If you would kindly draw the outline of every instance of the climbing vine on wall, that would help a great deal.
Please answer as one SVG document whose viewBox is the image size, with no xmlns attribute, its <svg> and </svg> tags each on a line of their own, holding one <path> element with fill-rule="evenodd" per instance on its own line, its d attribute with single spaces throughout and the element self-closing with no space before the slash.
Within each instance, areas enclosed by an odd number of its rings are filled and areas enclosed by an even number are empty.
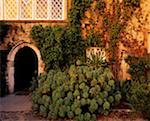
<svg viewBox="0 0 150 121">
<path fill-rule="evenodd" d="M 62 28 L 54 27 L 55 28 L 49 27 L 47 27 L 45 28 L 40 25 L 38 26 L 34 26 L 31 31 L 31 36 L 36 42 L 36 43 L 40 50 L 45 64 L 46 70 L 50 70 L 48 69 L 53 68 L 55 69 L 61 66 L 68 66 L 71 64 L 73 64 L 79 59 L 84 61 L 85 57 L 85 44 L 81 36 L 81 27 L 80 19 L 84 12 L 87 7 L 91 2 L 90 0 L 89 1 L 81 0 L 73 0 L 72 3 L 72 9 L 70 10 L 69 19 L 69 23 L 66 27 Z M 58 34 L 59 32 L 59 36 L 57 36 Z"/>
<path fill-rule="evenodd" d="M 62 65 L 60 64 L 62 60 L 62 51 L 60 41 L 61 35 L 62 33 L 61 28 L 57 27 L 45 27 L 45 28 L 41 25 L 37 25 L 39 26 L 34 26 L 31 31 L 31 35 L 32 37 L 35 41 L 37 45 L 40 50 L 42 57 L 43 60 L 45 64 L 45 69 L 46 71 L 50 69 L 56 69 L 60 67 Z"/>
<path fill-rule="evenodd" d="M 59 30 L 61 34 L 59 39 L 58 41 L 60 49 L 59 50 L 59 54 L 61 54 L 61 56 L 59 55 L 61 62 L 62 65 L 69 65 L 75 63 L 76 60 L 80 59 L 84 60 L 85 58 L 85 50 L 87 46 L 98 46 L 103 47 L 107 50 L 109 57 L 108 55 L 109 60 L 112 64 L 112 69 L 114 72 L 115 77 L 117 78 L 118 74 L 120 62 L 119 59 L 119 44 L 123 34 L 125 27 L 137 8 L 140 7 L 140 0 L 123 0 L 121 1 L 117 0 L 109 2 L 108 3 L 103 0 L 72 0 L 72 4 L 71 7 L 72 7 L 69 13 L 69 21 L 68 25 L 64 28 L 60 29 Z M 38 41 L 38 45 L 43 45 L 43 42 L 45 43 L 45 39 L 48 38 L 50 39 L 52 37 L 47 37 L 52 35 L 51 33 L 47 34 L 47 35 L 43 33 L 43 27 L 38 33 L 39 28 L 33 27 L 33 29 L 31 29 L 37 31 L 35 34 L 32 30 L 31 34 L 33 37 L 36 36 Z M 44 41 L 40 41 L 39 40 L 44 37 Z M 43 53 L 43 57 L 45 57 L 44 54 L 48 55 L 44 52 Z M 49 64 L 52 62 L 48 62 Z M 45 61 L 47 61 L 46 58 Z M 48 36 L 46 37 L 43 36 Z"/>
<path fill-rule="evenodd" d="M 119 52 L 119 43 L 120 43 L 123 36 L 121 36 L 123 32 L 124 32 L 129 20 L 130 20 L 133 15 L 135 10 L 140 7 L 140 0 L 125 0 L 121 1 L 117 0 L 104 2 L 106 1 L 104 0 L 93 0 L 92 4 L 88 7 L 83 15 L 82 19 L 81 17 L 82 36 L 85 40 L 89 40 L 89 37 L 91 37 L 91 33 L 99 36 L 98 42 L 95 42 L 101 45 L 98 43 L 102 43 L 103 47 L 107 50 L 109 61 L 110 61 L 112 65 L 112 70 L 114 71 L 114 75 L 117 79 L 118 75 L 120 63 Z"/>
</svg>

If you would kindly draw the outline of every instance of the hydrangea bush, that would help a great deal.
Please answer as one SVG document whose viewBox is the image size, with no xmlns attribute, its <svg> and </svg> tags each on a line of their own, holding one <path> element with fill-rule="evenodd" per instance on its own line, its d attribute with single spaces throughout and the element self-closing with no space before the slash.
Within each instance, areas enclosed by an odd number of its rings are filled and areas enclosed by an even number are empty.
<svg viewBox="0 0 150 121">
<path fill-rule="evenodd" d="M 69 70 L 64 72 L 63 72 L 59 70 L 51 70 L 46 74 L 42 75 L 39 79 L 39 84 L 37 88 L 33 92 L 32 96 L 33 104 L 33 110 L 39 113 L 43 116 L 49 119 L 65 118 L 74 119 L 77 121 L 92 121 L 96 120 L 96 115 L 98 114 L 107 115 L 111 110 L 114 105 L 118 104 L 121 98 L 121 94 L 120 91 L 118 91 L 116 87 L 116 83 L 109 68 L 101 66 L 97 67 L 84 65 L 80 66 L 71 65 Z"/>
</svg>

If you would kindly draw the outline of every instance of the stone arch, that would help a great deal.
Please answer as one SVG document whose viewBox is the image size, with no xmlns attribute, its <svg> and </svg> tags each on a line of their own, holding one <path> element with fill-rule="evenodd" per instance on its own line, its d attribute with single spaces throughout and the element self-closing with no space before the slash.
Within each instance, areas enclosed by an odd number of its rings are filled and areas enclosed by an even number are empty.
<svg viewBox="0 0 150 121">
<path fill-rule="evenodd" d="M 32 49 L 35 53 L 37 57 L 38 61 L 38 75 L 41 75 L 39 74 L 44 72 L 44 66 L 41 56 L 39 49 L 34 45 L 26 42 L 20 42 L 16 44 L 10 51 L 7 57 L 7 77 L 8 75 L 7 80 L 8 89 L 9 93 L 13 93 L 14 91 L 14 82 L 15 84 L 14 80 L 15 82 L 14 77 L 14 68 L 15 70 L 14 65 L 15 57 L 17 53 L 21 48 L 28 47 Z"/>
</svg>

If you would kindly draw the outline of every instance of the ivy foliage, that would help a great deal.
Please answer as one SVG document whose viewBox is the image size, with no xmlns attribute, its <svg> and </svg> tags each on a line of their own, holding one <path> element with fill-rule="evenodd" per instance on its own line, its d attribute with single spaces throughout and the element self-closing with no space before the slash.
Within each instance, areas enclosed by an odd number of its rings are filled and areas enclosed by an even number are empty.
<svg viewBox="0 0 150 121">
<path fill-rule="evenodd" d="M 65 30 L 64 31 L 62 35 L 61 41 L 63 56 L 63 65 L 70 65 L 75 63 L 76 61 L 76 60 L 80 59 L 81 60 L 85 60 L 85 44 L 81 37 L 80 30 L 75 27 L 69 27 Z"/>
<path fill-rule="evenodd" d="M 70 10 L 69 19 L 69 25 L 64 28 L 63 29 L 58 27 L 45 27 L 45 29 L 42 25 L 34 26 L 31 31 L 31 37 L 35 40 L 37 45 L 40 50 L 41 54 L 45 64 L 46 70 L 53 69 L 55 69 L 62 66 L 68 66 L 76 62 L 77 59 L 84 60 L 85 58 L 85 44 L 81 36 L 81 25 L 80 20 L 84 12 L 87 7 L 92 1 L 93 0 L 73 0 L 72 5 L 72 9 Z"/>
<path fill-rule="evenodd" d="M 58 71 L 50 70 L 47 75 L 44 75 L 40 77 L 39 84 L 38 88 L 36 88 L 32 95 L 33 105 L 33 110 L 38 112 L 39 113 L 43 116 L 49 118 L 47 119 L 52 119 L 65 118 L 74 119 L 77 121 L 96 121 L 96 115 L 99 114 L 105 115 L 109 114 L 109 110 L 110 112 L 113 106 L 119 103 L 121 98 L 121 93 L 117 89 L 116 83 L 112 76 L 112 74 L 109 68 L 105 67 L 97 67 L 85 65 L 75 66 L 76 65 L 71 65 L 68 71 L 62 72 L 63 71 Z"/>
<path fill-rule="evenodd" d="M 86 45 L 82 38 L 81 31 L 81 24 L 80 20 L 84 13 L 84 12 L 86 9 L 90 4 L 93 0 L 72 0 L 72 7 L 69 13 L 69 23 L 65 30 L 64 30 L 61 41 L 63 54 L 63 59 L 64 59 L 63 63 L 64 65 L 68 65 L 75 64 L 75 62 L 79 59 L 84 61 L 85 59 L 85 49 Z"/>
<path fill-rule="evenodd" d="M 69 19 L 71 26 L 79 28 L 81 28 L 81 22 L 80 21 L 85 11 L 93 1 L 94 0 L 72 0 L 72 4 L 71 7 L 72 7 L 69 14 Z"/>
<path fill-rule="evenodd" d="M 37 45 L 40 50 L 42 57 L 42 58 L 44 61 L 45 65 L 45 69 L 47 70 L 52 69 L 56 69 L 60 67 L 61 65 L 61 61 L 63 60 L 62 55 L 61 41 L 62 29 L 59 27 L 45 27 L 45 28 L 41 25 L 37 25 L 39 26 L 34 26 L 31 31 L 31 36 L 35 41 Z"/>
</svg>

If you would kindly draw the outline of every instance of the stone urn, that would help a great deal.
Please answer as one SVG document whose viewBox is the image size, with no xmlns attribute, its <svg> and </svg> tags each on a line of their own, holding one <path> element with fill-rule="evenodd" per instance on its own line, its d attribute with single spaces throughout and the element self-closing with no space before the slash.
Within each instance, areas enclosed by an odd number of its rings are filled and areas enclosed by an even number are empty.
<svg viewBox="0 0 150 121">
<path fill-rule="evenodd" d="M 88 47 L 86 50 L 86 57 L 92 60 L 92 55 L 98 56 L 98 57 L 104 61 L 106 60 L 106 54 L 105 49 L 104 49 L 100 47 Z"/>
</svg>

